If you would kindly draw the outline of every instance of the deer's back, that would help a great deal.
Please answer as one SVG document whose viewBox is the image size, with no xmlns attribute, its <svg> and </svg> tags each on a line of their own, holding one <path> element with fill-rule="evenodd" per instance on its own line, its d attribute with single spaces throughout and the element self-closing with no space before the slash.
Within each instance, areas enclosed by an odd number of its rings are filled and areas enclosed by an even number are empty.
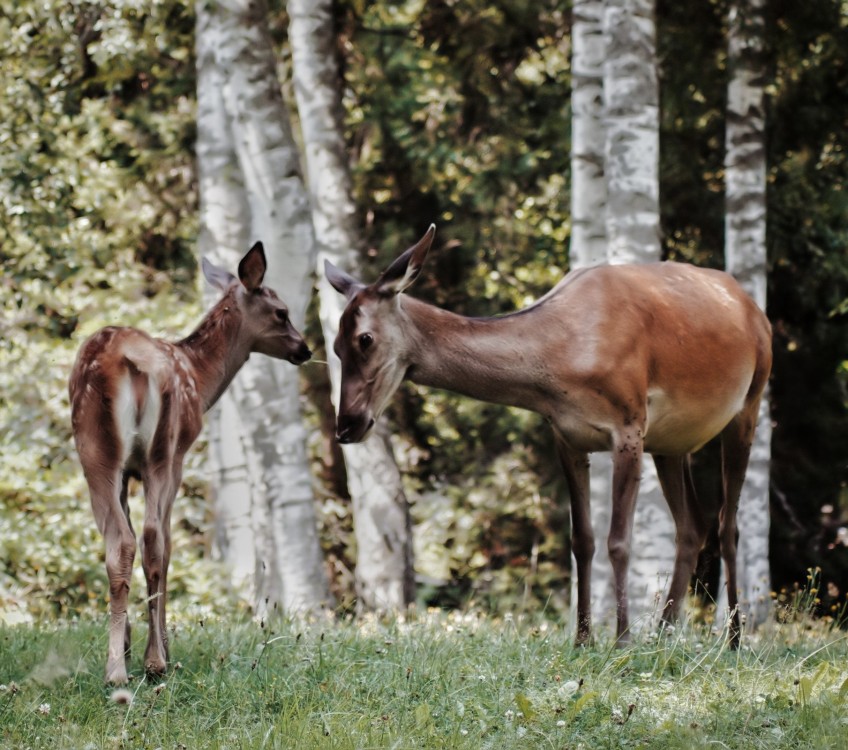
<svg viewBox="0 0 848 750">
<path fill-rule="evenodd" d="M 771 333 L 766 317 L 732 277 L 723 272 L 674 263 L 598 267 L 570 273 L 543 303 L 560 322 L 567 343 L 558 364 L 565 379 L 581 384 L 584 392 L 602 392 L 615 413 L 608 418 L 637 420 L 645 417 L 645 448 L 660 453 L 690 452 L 717 434 L 750 399 L 759 397 L 771 367 Z"/>
</svg>

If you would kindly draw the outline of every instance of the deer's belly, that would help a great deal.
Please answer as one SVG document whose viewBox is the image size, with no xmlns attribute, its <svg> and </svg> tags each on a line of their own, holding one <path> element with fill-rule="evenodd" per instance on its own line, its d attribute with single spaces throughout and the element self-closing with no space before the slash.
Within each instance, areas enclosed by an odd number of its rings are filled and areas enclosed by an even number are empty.
<svg viewBox="0 0 848 750">
<path fill-rule="evenodd" d="M 660 389 L 652 389 L 648 394 L 647 412 L 648 416 L 644 441 L 644 450 L 649 453 L 677 455 L 696 451 L 721 432 L 724 428 L 743 407 L 748 385 L 740 385 L 722 395 L 722 399 L 706 398 L 673 398 Z"/>
</svg>

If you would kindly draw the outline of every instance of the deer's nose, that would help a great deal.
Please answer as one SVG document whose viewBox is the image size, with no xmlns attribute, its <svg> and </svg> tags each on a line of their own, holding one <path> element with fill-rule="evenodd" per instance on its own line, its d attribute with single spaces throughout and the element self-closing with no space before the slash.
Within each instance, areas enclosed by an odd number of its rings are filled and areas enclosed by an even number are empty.
<svg viewBox="0 0 848 750">
<path fill-rule="evenodd" d="M 302 364 L 310 359 L 313 354 L 305 342 L 301 342 L 299 346 L 291 356 L 290 354 L 289 360 L 294 364 L 298 365 Z"/>
<path fill-rule="evenodd" d="M 345 444 L 361 442 L 374 424 L 374 419 L 366 414 L 342 414 L 338 416 L 337 427 L 337 438 L 340 443 Z"/>
</svg>

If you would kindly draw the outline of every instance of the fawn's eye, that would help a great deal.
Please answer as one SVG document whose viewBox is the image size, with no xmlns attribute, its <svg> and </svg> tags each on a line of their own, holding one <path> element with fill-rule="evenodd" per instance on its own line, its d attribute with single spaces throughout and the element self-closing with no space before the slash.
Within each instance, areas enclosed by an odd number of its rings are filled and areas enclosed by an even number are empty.
<svg viewBox="0 0 848 750">
<path fill-rule="evenodd" d="M 275 314 L 276 318 L 281 322 L 285 323 L 287 321 L 288 317 L 287 311 L 282 309 L 276 309 Z"/>
<path fill-rule="evenodd" d="M 364 352 L 368 350 L 372 346 L 373 342 L 373 336 L 369 333 L 364 333 L 359 336 L 359 343 L 360 349 Z"/>
</svg>

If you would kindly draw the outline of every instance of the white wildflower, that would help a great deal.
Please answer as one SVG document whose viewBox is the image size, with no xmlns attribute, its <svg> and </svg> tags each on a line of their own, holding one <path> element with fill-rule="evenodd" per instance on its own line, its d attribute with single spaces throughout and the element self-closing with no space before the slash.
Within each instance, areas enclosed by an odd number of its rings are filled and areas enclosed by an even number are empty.
<svg viewBox="0 0 848 750">
<path fill-rule="evenodd" d="M 43 715 L 50 715 L 51 707 L 49 703 L 42 703 L 38 708 L 38 712 Z"/>
<path fill-rule="evenodd" d="M 560 685 L 557 692 L 561 698 L 567 698 L 575 694 L 579 690 L 580 684 L 578 681 L 570 680 Z"/>
<path fill-rule="evenodd" d="M 131 705 L 133 701 L 133 695 L 129 690 L 123 689 L 116 689 L 111 693 L 110 698 L 111 701 L 120 705 Z"/>
</svg>

